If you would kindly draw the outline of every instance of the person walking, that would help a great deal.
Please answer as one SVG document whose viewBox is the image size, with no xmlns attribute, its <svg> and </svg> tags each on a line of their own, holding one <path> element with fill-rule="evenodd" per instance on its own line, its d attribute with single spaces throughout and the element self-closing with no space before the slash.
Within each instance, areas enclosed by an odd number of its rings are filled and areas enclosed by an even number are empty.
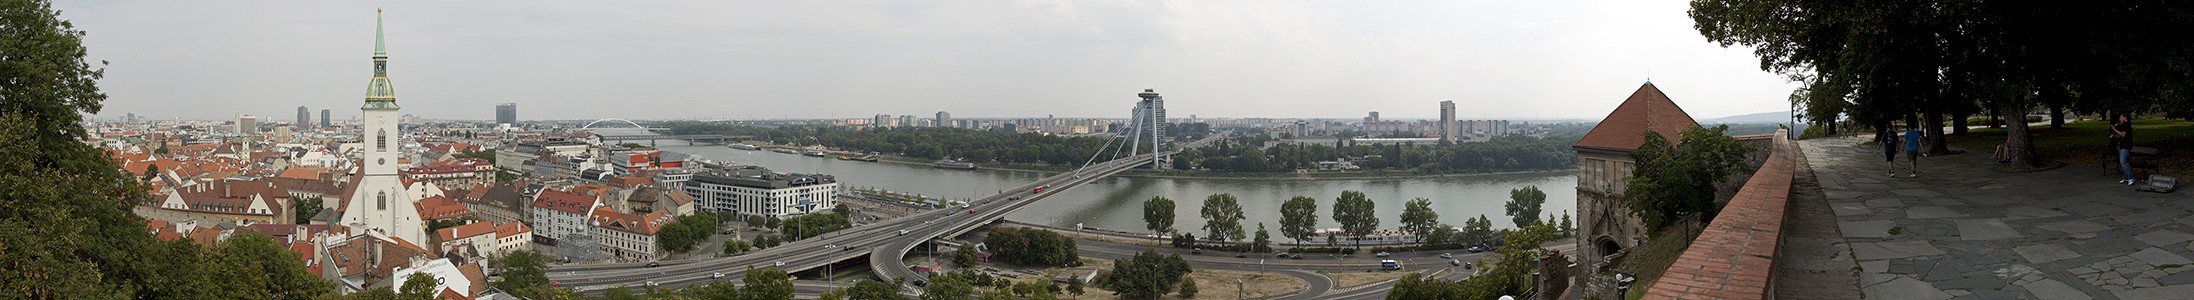
<svg viewBox="0 0 2194 300">
<path fill-rule="evenodd" d="M 2111 143 L 2115 148 L 2123 177 L 2119 183 L 2129 185 L 2133 185 L 2136 181 L 2129 161 L 2131 146 L 2130 132 L 2131 128 L 2129 117 L 2130 113 L 2119 115 L 2111 126 Z"/>
<path fill-rule="evenodd" d="M 1895 177 L 1895 171 L 1896 167 L 1895 160 L 1896 156 L 1899 151 L 1899 140 L 1893 126 L 1888 123 L 1884 123 L 1878 127 L 1877 133 L 1875 140 L 1883 150 L 1888 167 L 1888 173 L 1890 177 Z"/>
<path fill-rule="evenodd" d="M 1909 169 L 1909 173 L 1908 178 L 1917 178 L 1917 160 L 1920 155 L 1921 145 L 1924 135 L 1918 124 L 1911 124 L 1916 122 L 1910 122 L 1904 134 L 1904 148 L 1908 157 Z"/>
</svg>

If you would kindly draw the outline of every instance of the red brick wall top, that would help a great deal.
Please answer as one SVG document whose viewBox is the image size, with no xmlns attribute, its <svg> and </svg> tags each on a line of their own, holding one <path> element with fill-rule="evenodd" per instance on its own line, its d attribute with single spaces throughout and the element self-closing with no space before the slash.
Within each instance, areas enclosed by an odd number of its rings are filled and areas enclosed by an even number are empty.
<svg viewBox="0 0 2194 300">
<path fill-rule="evenodd" d="M 1778 247 L 1796 163 L 1797 147 L 1779 130 L 1770 156 L 1726 206 L 1647 292 L 1645 299 L 1768 299 L 1768 289 Z"/>
</svg>

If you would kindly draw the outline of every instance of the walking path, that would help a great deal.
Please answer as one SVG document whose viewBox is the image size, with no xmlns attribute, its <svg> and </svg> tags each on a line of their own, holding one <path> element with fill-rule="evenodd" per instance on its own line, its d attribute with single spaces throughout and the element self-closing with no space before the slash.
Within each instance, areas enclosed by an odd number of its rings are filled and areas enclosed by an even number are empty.
<svg viewBox="0 0 2194 300">
<path fill-rule="evenodd" d="M 2194 294 L 2194 245 L 2194 193 L 2156 194 L 2135 191 L 2095 167 L 2073 166 L 2033 173 L 2000 173 L 1982 150 L 1960 155 L 1921 158 L 1919 178 L 1888 177 L 1880 149 L 1855 136 L 1802 141 L 1808 159 L 1853 258 L 1859 264 L 1859 283 L 1867 299 L 2187 299 Z"/>
</svg>

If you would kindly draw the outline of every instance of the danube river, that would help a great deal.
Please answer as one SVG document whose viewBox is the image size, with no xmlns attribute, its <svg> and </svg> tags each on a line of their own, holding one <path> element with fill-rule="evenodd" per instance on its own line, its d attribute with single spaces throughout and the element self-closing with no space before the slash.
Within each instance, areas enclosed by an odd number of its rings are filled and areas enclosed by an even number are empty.
<svg viewBox="0 0 2194 300">
<path fill-rule="evenodd" d="M 1275 180 L 1180 178 L 1108 178 L 1062 191 L 1007 216 L 1008 220 L 1063 226 L 1081 225 L 1139 232 L 1143 230 L 1141 202 L 1154 196 L 1164 196 L 1177 202 L 1175 229 L 1187 232 L 1202 232 L 1199 212 L 1203 198 L 1222 192 L 1234 195 L 1244 209 L 1246 230 L 1254 232 L 1258 222 L 1264 222 L 1276 240 L 1281 240 L 1278 222 L 1281 202 L 1298 195 L 1319 199 L 1319 228 L 1339 227 L 1331 219 L 1332 204 L 1343 190 L 1361 191 L 1376 203 L 1381 228 L 1396 228 L 1404 201 L 1415 198 L 1429 198 L 1443 223 L 1460 227 L 1466 218 L 1486 215 L 1496 228 L 1514 228 L 1513 221 L 1502 213 L 1511 189 L 1536 185 L 1548 195 L 1541 215 L 1575 210 L 1574 172 L 1539 173 L 1387 179 Z M 831 174 L 844 185 L 870 187 L 951 199 L 977 198 L 1039 179 L 1045 174 L 990 170 L 950 170 L 910 164 L 849 161 L 761 151 L 745 151 L 716 146 L 664 146 L 665 150 L 696 155 L 701 158 L 768 167 L 778 172 Z"/>
</svg>

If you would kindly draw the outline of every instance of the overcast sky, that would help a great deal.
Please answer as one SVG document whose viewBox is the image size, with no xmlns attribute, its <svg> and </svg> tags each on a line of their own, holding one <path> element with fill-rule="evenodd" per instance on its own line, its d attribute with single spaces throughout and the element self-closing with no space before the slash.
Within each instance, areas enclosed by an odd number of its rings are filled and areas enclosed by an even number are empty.
<svg viewBox="0 0 2194 300">
<path fill-rule="evenodd" d="M 1372 110 L 1387 118 L 1436 118 L 1440 99 L 1457 100 L 1463 118 L 1600 118 L 1649 78 L 1697 119 L 1784 110 L 1793 84 L 1760 69 L 1749 48 L 1719 48 L 1692 30 L 1685 1 L 1236 1 L 864 1 L 652 1 L 648 3 L 556 1 L 341 1 L 144 1 L 70 0 L 55 5 L 87 33 L 88 59 L 111 61 L 101 85 L 110 96 L 102 117 L 134 113 L 159 118 L 223 118 L 246 113 L 288 122 L 298 106 L 332 109 L 339 120 L 357 115 L 370 72 L 375 7 L 385 8 L 390 71 L 404 113 L 430 118 L 492 120 L 495 103 L 516 102 L 522 119 L 765 118 L 865 117 L 880 114 L 929 116 L 942 109 L 960 117 L 1126 117 L 1139 91 L 1151 87 L 1166 96 L 1171 117 L 1359 117 Z"/>
</svg>

